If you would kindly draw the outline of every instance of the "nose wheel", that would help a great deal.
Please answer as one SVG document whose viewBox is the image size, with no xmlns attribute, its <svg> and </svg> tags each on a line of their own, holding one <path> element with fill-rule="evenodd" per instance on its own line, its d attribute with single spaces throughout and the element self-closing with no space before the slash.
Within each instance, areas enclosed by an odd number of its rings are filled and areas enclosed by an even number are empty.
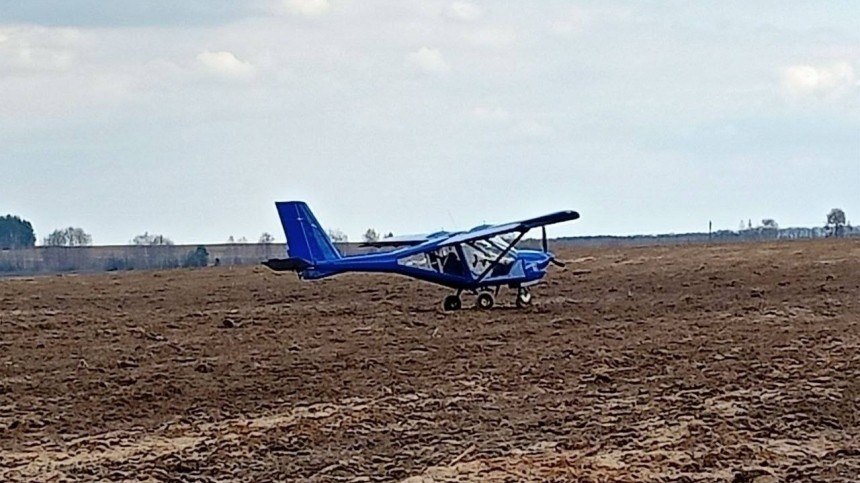
<svg viewBox="0 0 860 483">
<path fill-rule="evenodd" d="M 530 305 L 532 301 L 532 296 L 528 289 L 524 287 L 519 287 L 516 298 L 516 306 L 519 308 L 523 308 Z"/>
</svg>

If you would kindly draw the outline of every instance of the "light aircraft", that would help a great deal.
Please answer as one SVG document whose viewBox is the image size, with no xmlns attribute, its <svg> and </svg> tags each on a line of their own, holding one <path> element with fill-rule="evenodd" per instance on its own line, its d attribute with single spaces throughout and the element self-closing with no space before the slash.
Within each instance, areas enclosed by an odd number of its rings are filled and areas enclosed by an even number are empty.
<svg viewBox="0 0 860 483">
<path fill-rule="evenodd" d="M 546 275 L 549 264 L 562 265 L 547 248 L 546 225 L 579 219 L 579 214 L 574 211 L 562 211 L 530 219 L 499 225 L 482 225 L 463 232 L 438 232 L 426 235 L 392 237 L 365 243 L 364 246 L 393 249 L 388 251 L 347 256 L 342 255 L 326 234 L 306 203 L 300 201 L 276 202 L 276 206 L 287 240 L 287 259 L 271 259 L 262 263 L 273 271 L 294 271 L 304 280 L 320 279 L 347 272 L 373 272 L 398 274 L 445 286 L 457 291 L 444 299 L 443 308 L 448 311 L 459 310 L 462 306 L 461 295 L 465 292 L 476 294 L 476 306 L 481 309 L 492 308 L 502 285 L 517 289 L 516 304 L 520 308 L 530 304 L 532 299 L 529 287 L 539 282 Z M 531 229 L 542 228 L 542 250 L 515 249 L 515 246 Z"/>
</svg>

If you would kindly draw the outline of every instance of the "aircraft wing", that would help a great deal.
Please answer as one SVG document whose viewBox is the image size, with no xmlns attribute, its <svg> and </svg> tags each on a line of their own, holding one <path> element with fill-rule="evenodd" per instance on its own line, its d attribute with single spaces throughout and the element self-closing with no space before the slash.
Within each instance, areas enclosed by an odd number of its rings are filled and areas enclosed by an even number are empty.
<svg viewBox="0 0 860 483">
<path fill-rule="evenodd" d="M 403 235 L 401 236 L 397 236 L 379 239 L 379 240 L 371 242 L 364 242 L 359 246 L 364 247 L 376 247 L 380 248 L 389 247 L 414 246 L 425 242 L 431 239 L 426 235 Z"/>
<path fill-rule="evenodd" d="M 480 228 L 467 232 L 456 234 L 444 241 L 438 246 L 447 246 L 454 245 L 469 241 L 476 240 L 487 239 L 497 235 L 516 232 L 524 233 L 534 228 L 578 219 L 581 216 L 575 211 L 561 211 L 546 215 L 516 222 Z"/>
</svg>

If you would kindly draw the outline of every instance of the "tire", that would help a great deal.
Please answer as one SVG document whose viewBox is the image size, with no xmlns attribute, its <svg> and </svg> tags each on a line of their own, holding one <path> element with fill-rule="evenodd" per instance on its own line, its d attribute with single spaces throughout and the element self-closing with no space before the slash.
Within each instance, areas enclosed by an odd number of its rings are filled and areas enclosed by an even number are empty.
<svg viewBox="0 0 860 483">
<path fill-rule="evenodd" d="M 450 295 L 445 298 L 443 302 L 443 307 L 445 311 L 456 311 L 461 309 L 462 304 L 460 298 L 456 295 Z"/>
<path fill-rule="evenodd" d="M 531 305 L 532 299 L 531 293 L 527 289 L 521 288 L 518 291 L 516 299 L 516 306 L 519 308 L 523 308 L 527 306 Z"/>
<path fill-rule="evenodd" d="M 476 302 L 476 306 L 480 309 L 485 310 L 491 309 L 494 305 L 494 298 L 492 294 L 488 292 L 483 292 L 478 295 Z"/>
</svg>

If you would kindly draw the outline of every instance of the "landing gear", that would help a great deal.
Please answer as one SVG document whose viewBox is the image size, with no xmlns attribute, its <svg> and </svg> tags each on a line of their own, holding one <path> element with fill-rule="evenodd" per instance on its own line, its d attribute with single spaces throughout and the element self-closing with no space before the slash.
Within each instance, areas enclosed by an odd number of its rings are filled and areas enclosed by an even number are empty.
<svg viewBox="0 0 860 483">
<path fill-rule="evenodd" d="M 450 295 L 444 298 L 443 305 L 444 311 L 456 311 L 461 309 L 462 305 L 461 299 L 460 299 L 459 295 Z"/>
<path fill-rule="evenodd" d="M 516 300 L 516 306 L 519 308 L 523 308 L 530 305 L 532 300 L 531 292 L 525 287 L 519 287 L 518 290 Z"/>
<path fill-rule="evenodd" d="M 480 289 L 477 291 L 476 308 L 480 310 L 487 310 L 492 309 L 495 305 L 495 300 L 499 287 L 496 287 L 495 292 L 490 289 Z M 462 309 L 462 301 L 460 296 L 462 291 L 456 293 L 445 297 L 443 301 L 443 309 L 448 312 L 457 311 Z M 532 296 L 527 287 L 517 287 L 516 304 L 516 308 L 523 308 L 531 305 L 532 301 Z"/>
<path fill-rule="evenodd" d="M 480 309 L 486 310 L 491 309 L 494 305 L 494 297 L 492 293 L 488 292 L 481 292 L 477 297 L 476 302 L 476 306 Z"/>
</svg>

